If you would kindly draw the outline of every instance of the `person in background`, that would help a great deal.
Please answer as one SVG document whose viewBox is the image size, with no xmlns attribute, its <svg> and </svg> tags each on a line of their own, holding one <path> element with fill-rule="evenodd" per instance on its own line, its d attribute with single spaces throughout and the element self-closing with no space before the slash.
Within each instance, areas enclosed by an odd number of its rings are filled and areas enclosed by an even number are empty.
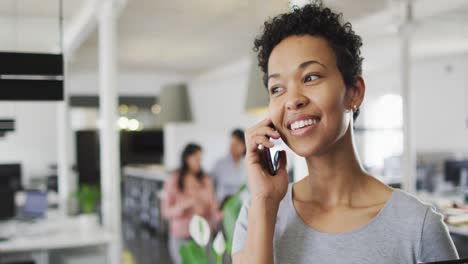
<svg viewBox="0 0 468 264">
<path fill-rule="evenodd" d="M 236 193 L 246 182 L 244 159 L 246 149 L 244 131 L 240 129 L 236 129 L 231 132 L 229 154 L 217 161 L 211 174 L 215 181 L 216 189 L 219 200 L 222 201 Z"/>
<path fill-rule="evenodd" d="M 173 172 L 164 184 L 164 188 L 162 202 L 162 215 L 169 223 L 169 249 L 171 257 L 176 264 L 181 263 L 181 258 L 179 252 L 179 247 L 190 241 L 189 222 L 194 214 L 204 217 L 210 224 L 213 231 L 222 217 L 222 213 L 218 211 L 219 205 L 215 193 L 211 177 L 204 173 L 201 166 L 202 152 L 201 146 L 191 143 L 184 148 L 181 159 L 181 168 Z"/>
</svg>

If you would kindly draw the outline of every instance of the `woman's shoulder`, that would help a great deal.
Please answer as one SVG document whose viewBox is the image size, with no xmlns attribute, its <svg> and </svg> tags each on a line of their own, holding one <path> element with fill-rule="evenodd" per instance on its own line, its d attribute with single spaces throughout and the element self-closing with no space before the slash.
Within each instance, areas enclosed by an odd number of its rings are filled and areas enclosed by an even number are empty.
<svg viewBox="0 0 468 264">
<path fill-rule="evenodd" d="M 180 173 L 180 169 L 175 169 L 169 172 L 169 176 L 168 179 L 172 180 L 176 180 L 179 177 Z"/>
<path fill-rule="evenodd" d="M 167 177 L 165 181 L 165 184 L 168 185 L 173 186 L 171 185 L 176 185 L 180 174 L 180 170 L 178 169 L 176 169 L 169 172 Z"/>
<path fill-rule="evenodd" d="M 202 178 L 201 176 L 202 181 L 205 185 L 208 184 L 212 184 L 213 182 L 212 176 L 211 176 L 208 174 L 204 172 L 203 171 Z"/>
<path fill-rule="evenodd" d="M 392 196 L 392 202 L 389 207 L 390 213 L 386 215 L 394 222 L 401 222 L 408 226 L 407 224 L 414 224 L 417 226 L 422 226 L 428 214 L 432 217 L 440 217 L 440 215 L 432 205 L 423 201 L 414 195 L 403 190 L 399 189 L 394 189 Z"/>
<path fill-rule="evenodd" d="M 398 209 L 402 211 L 406 211 L 416 213 L 414 212 L 425 214 L 426 210 L 432 207 L 429 203 L 423 201 L 416 196 L 410 193 L 400 189 L 394 189 L 393 192 L 396 199 L 395 198 L 395 203 Z"/>
<path fill-rule="evenodd" d="M 407 192 L 400 190 L 396 190 L 397 197 L 399 202 L 396 206 L 395 213 L 399 214 L 401 218 L 394 218 L 393 221 L 398 223 L 399 234 L 406 237 L 401 238 L 403 241 L 412 238 L 417 246 L 418 254 L 417 252 L 418 259 L 425 261 L 440 259 L 454 259 L 458 257 L 455 247 L 450 237 L 449 231 L 444 221 L 443 215 L 437 211 L 435 207 L 428 203 L 422 201 L 417 197 Z"/>
</svg>

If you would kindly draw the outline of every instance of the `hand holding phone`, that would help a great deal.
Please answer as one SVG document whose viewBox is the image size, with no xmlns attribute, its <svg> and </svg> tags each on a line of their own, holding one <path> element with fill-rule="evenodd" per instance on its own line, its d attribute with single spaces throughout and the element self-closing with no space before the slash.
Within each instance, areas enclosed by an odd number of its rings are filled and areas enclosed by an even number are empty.
<svg viewBox="0 0 468 264">
<path fill-rule="evenodd" d="M 273 159 L 271 159 L 270 149 L 276 145 L 269 138 L 277 140 L 281 138 L 280 133 L 273 127 L 271 118 L 267 118 L 254 126 L 246 130 L 246 155 L 245 159 L 246 163 L 248 186 L 252 198 L 255 197 L 255 200 L 267 200 L 277 205 L 284 197 L 287 191 L 289 179 L 286 168 L 286 155 L 285 151 L 280 151 L 276 152 Z"/>
<path fill-rule="evenodd" d="M 263 168 L 272 176 L 275 176 L 277 173 L 279 158 L 279 151 L 275 152 L 274 159 L 275 160 L 272 160 L 271 155 L 271 150 L 267 148 L 260 144 L 258 147 L 260 159 L 260 163 L 261 163 Z M 273 123 L 268 126 L 274 129 L 275 129 Z"/>
</svg>

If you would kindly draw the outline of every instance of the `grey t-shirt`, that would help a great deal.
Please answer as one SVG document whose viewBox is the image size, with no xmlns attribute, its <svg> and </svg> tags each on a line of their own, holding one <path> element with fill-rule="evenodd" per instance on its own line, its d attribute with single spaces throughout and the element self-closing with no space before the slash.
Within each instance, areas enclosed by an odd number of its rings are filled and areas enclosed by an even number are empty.
<svg viewBox="0 0 468 264">
<path fill-rule="evenodd" d="M 379 213 L 369 223 L 355 231 L 339 234 L 331 234 L 319 232 L 306 225 L 298 215 L 293 205 L 292 194 L 292 185 L 290 184 L 285 198 L 281 201 L 275 226 L 274 243 L 274 258 L 276 263 L 308 264 L 312 263 L 363 264 L 367 263 L 392 264 L 414 263 L 452 259 L 458 259 L 458 254 L 440 214 L 436 213 L 432 207 L 423 203 L 413 196 L 401 190 L 395 189 L 389 199 Z M 236 224 L 233 242 L 233 254 L 243 249 L 247 233 L 249 200 L 245 202 L 242 208 Z"/>
</svg>

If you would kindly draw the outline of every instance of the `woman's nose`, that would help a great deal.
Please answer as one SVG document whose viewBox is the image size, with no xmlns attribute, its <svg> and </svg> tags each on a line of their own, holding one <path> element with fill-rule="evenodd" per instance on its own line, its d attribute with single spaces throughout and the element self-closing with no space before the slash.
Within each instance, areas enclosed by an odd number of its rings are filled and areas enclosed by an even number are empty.
<svg viewBox="0 0 468 264">
<path fill-rule="evenodd" d="M 286 106 L 287 110 L 297 110 L 307 105 L 308 103 L 308 98 L 301 94 L 297 93 L 296 93 L 290 97 L 286 103 Z"/>
</svg>

